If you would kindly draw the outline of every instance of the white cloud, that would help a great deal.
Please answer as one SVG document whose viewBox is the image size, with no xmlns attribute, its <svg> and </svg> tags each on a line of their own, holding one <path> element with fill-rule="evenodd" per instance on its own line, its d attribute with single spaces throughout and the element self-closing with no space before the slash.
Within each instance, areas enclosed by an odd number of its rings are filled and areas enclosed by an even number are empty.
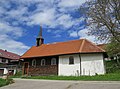
<svg viewBox="0 0 120 89">
<path fill-rule="evenodd" d="M 25 14 L 27 14 L 27 7 L 21 6 L 16 9 L 13 9 L 5 13 L 11 18 L 16 18 L 21 19 L 17 17 L 19 16 L 20 17 Z"/>
<path fill-rule="evenodd" d="M 23 33 L 22 28 L 18 27 L 14 27 L 10 25 L 8 24 L 10 23 L 4 23 L 0 22 L 0 34 L 10 34 L 15 36 L 16 37 L 21 37 Z"/>
<path fill-rule="evenodd" d="M 80 37 L 80 38 L 84 38 L 89 40 L 93 42 L 95 42 L 95 37 L 93 36 L 88 36 L 88 29 L 83 29 L 79 31 L 78 34 Z"/>
<path fill-rule="evenodd" d="M 22 54 L 28 49 L 30 48 L 21 42 L 15 40 L 16 38 L 19 39 L 17 38 L 22 37 L 23 31 L 23 29 L 19 27 L 14 27 L 8 24 L 9 23 L 4 23 L 0 22 L 0 49 L 4 49 L 10 51 L 21 55 Z"/>
<path fill-rule="evenodd" d="M 87 1 L 88 0 L 61 0 L 58 5 L 58 7 L 60 7 L 59 11 L 60 9 L 60 11 L 65 13 L 69 11 L 69 12 L 74 11 L 76 10 L 74 9 L 78 9 L 80 6 L 81 5 Z"/>
<path fill-rule="evenodd" d="M 68 14 L 64 14 L 60 16 L 56 21 L 56 23 L 59 25 L 61 25 L 65 28 L 70 28 L 74 23 L 74 21 L 72 17 Z"/>
<path fill-rule="evenodd" d="M 71 8 L 74 9 L 82 4 L 85 0 L 82 1 L 78 0 L 0 0 L 0 37 L 0 48 L 7 49 L 7 50 L 21 54 L 26 50 L 29 48 L 29 47 L 24 44 L 24 43 L 16 41 L 16 37 L 18 39 L 23 36 L 24 32 L 25 29 L 22 27 L 20 27 L 21 25 L 28 26 L 43 25 L 51 28 L 55 28 L 59 26 L 60 27 L 62 28 L 62 31 L 65 31 L 65 29 L 69 29 L 70 28 L 77 23 L 80 22 L 72 17 L 69 12 L 68 9 L 71 10 Z M 60 37 L 62 35 L 58 34 L 62 32 L 60 31 L 56 31 L 60 29 L 57 29 L 49 31 L 54 33 L 56 37 Z M 77 36 L 75 32 L 73 34 L 72 32 L 70 36 L 73 37 Z M 12 7 L 12 3 L 16 5 L 14 5 Z M 62 11 L 63 8 L 65 12 Z M 67 6 L 67 10 L 66 8 Z"/>
<path fill-rule="evenodd" d="M 101 41 L 97 40 L 95 36 L 88 35 L 89 30 L 87 29 L 83 29 L 78 32 L 78 36 L 80 36 L 80 38 L 87 39 L 95 43 L 100 44 L 105 43 L 105 41 Z"/>
<path fill-rule="evenodd" d="M 71 38 L 72 37 L 78 37 L 78 35 L 77 31 L 74 31 L 69 34 Z"/>
<path fill-rule="evenodd" d="M 27 23 L 30 25 L 41 25 L 39 24 L 43 25 L 47 25 L 49 26 L 55 23 L 53 23 L 53 22 L 55 18 L 55 9 L 53 8 L 54 9 L 49 9 L 44 11 L 38 12 L 29 17 L 30 21 L 30 22 Z"/>
<path fill-rule="evenodd" d="M 60 7 L 72 7 L 79 6 L 84 3 L 85 3 L 86 0 L 61 0 L 61 2 L 59 4 Z"/>
<path fill-rule="evenodd" d="M 84 4 L 85 0 L 80 1 L 78 0 L 60 0 L 62 1 L 56 0 L 19 0 L 15 1 L 17 0 L 12 0 L 8 1 L 6 0 L 7 3 L 3 2 L 5 1 L 0 1 L 3 4 L 0 7 L 0 12 L 2 16 L 3 17 L 5 17 L 1 19 L 5 21 L 10 21 L 8 20 L 13 19 L 13 21 L 11 23 L 12 25 L 17 26 L 20 24 L 31 26 L 37 25 L 41 25 L 40 24 L 48 26 L 54 28 L 60 25 L 61 25 L 66 28 L 68 28 L 72 26 L 76 23 L 75 19 L 73 19 L 71 15 L 68 13 L 61 12 L 58 12 L 63 8 L 66 10 L 66 12 L 67 12 L 68 9 L 72 9 L 71 8 L 64 8 L 64 7 L 67 7 L 65 6 L 66 4 L 67 6 L 68 7 L 71 7 L 71 5 L 73 9 L 73 7 L 80 6 L 83 2 Z M 14 3 L 18 6 L 14 8 L 12 8 L 9 10 L 8 11 L 5 7 L 9 8 L 6 6 L 8 5 L 10 9 L 11 5 L 10 2 Z M 34 8 L 35 9 L 31 10 L 30 6 Z M 78 8 L 80 7 L 76 7 Z"/>
<path fill-rule="evenodd" d="M 30 48 L 21 42 L 16 41 L 12 39 L 8 36 L 6 35 L 1 35 L 0 33 L 0 39 L 1 37 L 0 42 L 0 48 L 3 49 L 16 53 L 20 55 L 22 55 L 25 51 L 29 49 Z"/>
<path fill-rule="evenodd" d="M 83 1 L 77 0 L 16 0 L 18 1 L 14 0 L 9 0 L 11 1 L 4 0 L 6 1 L 0 1 L 0 3 L 2 3 L 0 7 L 0 13 L 2 13 L 1 15 L 5 18 L 2 18 L 2 20 L 7 21 L 11 20 L 9 19 L 14 19 L 11 23 L 12 25 L 17 26 L 20 24 L 31 26 L 37 25 L 41 25 L 39 24 L 46 26 L 53 28 L 54 28 L 60 25 L 61 26 L 63 26 L 63 28 L 69 28 L 75 24 L 76 23 L 76 19 L 73 19 L 71 15 L 68 13 L 60 12 L 59 13 L 60 9 L 65 9 L 66 11 L 70 8 L 64 8 L 65 7 L 73 7 L 71 8 L 78 6 L 79 6 L 87 0 L 81 0 Z M 11 7 L 11 3 L 10 2 L 14 3 L 18 6 L 14 8 L 12 8 Z M 30 7 L 34 8 L 32 11 Z M 7 8 L 11 8 L 12 9 L 7 10 Z M 8 6 L 10 7 L 7 7 Z"/>
<path fill-rule="evenodd" d="M 62 26 L 63 29 L 65 29 L 69 28 L 75 24 L 77 20 L 72 18 L 72 16 L 70 16 L 70 14 L 57 13 L 55 9 L 53 8 L 47 9 L 47 11 L 44 7 L 44 11 L 38 12 L 37 12 L 29 17 L 29 20 L 27 24 L 31 26 L 32 25 L 43 25 L 47 26 L 51 28 L 54 28 L 58 26 Z"/>
</svg>

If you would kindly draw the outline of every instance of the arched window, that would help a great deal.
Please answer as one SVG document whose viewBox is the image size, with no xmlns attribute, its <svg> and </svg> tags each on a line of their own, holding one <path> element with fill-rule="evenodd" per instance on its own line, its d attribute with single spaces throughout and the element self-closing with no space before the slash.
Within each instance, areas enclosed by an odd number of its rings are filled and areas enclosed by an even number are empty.
<svg viewBox="0 0 120 89">
<path fill-rule="evenodd" d="M 56 65 L 56 58 L 52 58 L 51 61 L 51 65 Z"/>
<path fill-rule="evenodd" d="M 71 56 L 69 58 L 69 64 L 74 64 L 74 58 L 75 57 Z"/>
<path fill-rule="evenodd" d="M 36 60 L 34 58 L 32 61 L 32 66 L 36 66 Z"/>
<path fill-rule="evenodd" d="M 45 64 L 45 59 L 42 59 L 41 62 L 41 66 L 44 66 Z"/>
</svg>

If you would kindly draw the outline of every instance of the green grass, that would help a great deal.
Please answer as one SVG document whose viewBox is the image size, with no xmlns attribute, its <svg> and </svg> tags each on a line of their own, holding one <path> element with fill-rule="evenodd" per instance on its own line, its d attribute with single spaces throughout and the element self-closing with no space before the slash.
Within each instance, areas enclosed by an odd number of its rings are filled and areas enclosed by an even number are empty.
<svg viewBox="0 0 120 89">
<path fill-rule="evenodd" d="M 22 74 L 22 71 L 17 72 L 14 76 L 10 76 L 10 78 L 21 78 Z"/>
<path fill-rule="evenodd" d="M 38 76 L 26 77 L 26 79 L 41 79 L 54 80 L 75 80 L 88 81 L 120 81 L 120 72 L 119 74 L 117 73 L 115 74 L 107 74 L 103 75 L 89 76 Z"/>
<path fill-rule="evenodd" d="M 13 83 L 13 79 L 1 79 L 0 77 L 0 87 Z"/>
</svg>

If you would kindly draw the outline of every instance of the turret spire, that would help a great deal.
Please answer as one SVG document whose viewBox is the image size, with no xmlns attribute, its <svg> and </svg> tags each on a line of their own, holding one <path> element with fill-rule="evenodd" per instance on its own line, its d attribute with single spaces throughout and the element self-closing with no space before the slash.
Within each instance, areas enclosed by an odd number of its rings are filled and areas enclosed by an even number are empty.
<svg viewBox="0 0 120 89">
<path fill-rule="evenodd" d="M 42 26 L 40 26 L 40 31 L 37 38 L 36 37 L 36 42 L 37 44 L 35 45 L 39 46 L 44 43 L 44 40 L 42 36 Z"/>
<path fill-rule="evenodd" d="M 40 31 L 38 35 L 38 38 L 42 38 L 42 26 L 40 26 Z"/>
</svg>

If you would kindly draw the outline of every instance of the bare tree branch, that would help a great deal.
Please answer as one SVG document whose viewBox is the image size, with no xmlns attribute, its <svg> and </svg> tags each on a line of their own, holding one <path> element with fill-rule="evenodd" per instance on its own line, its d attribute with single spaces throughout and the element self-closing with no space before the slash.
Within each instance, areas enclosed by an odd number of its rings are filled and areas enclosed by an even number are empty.
<svg viewBox="0 0 120 89">
<path fill-rule="evenodd" d="M 88 8 L 89 8 L 88 12 L 87 13 L 87 25 L 89 29 L 89 35 L 93 35 L 97 37 L 100 40 L 107 40 L 113 38 L 119 42 L 120 42 L 120 0 L 90 0 L 90 1 L 85 3 L 87 7 Z"/>
</svg>

